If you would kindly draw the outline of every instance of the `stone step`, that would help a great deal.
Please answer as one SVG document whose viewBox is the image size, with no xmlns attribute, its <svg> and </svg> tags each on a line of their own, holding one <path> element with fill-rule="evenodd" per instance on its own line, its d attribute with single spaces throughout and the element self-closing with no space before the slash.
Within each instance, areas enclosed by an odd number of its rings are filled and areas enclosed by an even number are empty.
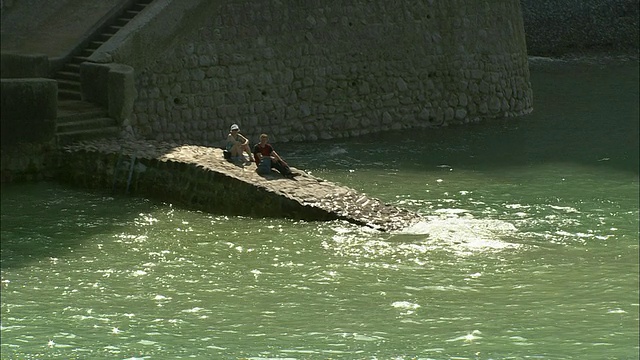
<svg viewBox="0 0 640 360">
<path fill-rule="evenodd" d="M 140 12 L 152 1 L 148 1 L 146 2 L 138 2 L 138 3 L 133 5 L 131 9 L 131 11 L 135 11 Z"/>
<path fill-rule="evenodd" d="M 129 18 L 125 18 L 121 17 L 114 20 L 113 25 L 118 26 L 123 26 L 127 24 L 130 20 Z"/>
<path fill-rule="evenodd" d="M 94 40 L 95 41 L 91 41 L 87 46 L 87 48 L 94 49 L 94 50 L 98 48 L 104 44 L 104 41 Z"/>
<path fill-rule="evenodd" d="M 88 48 L 84 48 L 79 54 L 80 57 L 84 57 L 86 58 L 90 57 L 93 53 L 95 49 Z"/>
<path fill-rule="evenodd" d="M 67 80 L 74 81 L 80 83 L 80 76 L 79 72 L 62 71 L 58 71 L 55 76 L 56 80 Z"/>
<path fill-rule="evenodd" d="M 73 123 L 79 121 L 91 120 L 95 119 L 108 118 L 106 110 L 99 109 L 99 110 L 81 112 L 65 114 L 61 114 L 58 111 L 58 117 L 55 121 L 59 124 Z"/>
<path fill-rule="evenodd" d="M 86 101 L 64 101 L 58 103 L 58 107 L 59 111 L 63 111 L 71 113 L 88 111 L 93 110 L 99 109 L 103 109 L 102 107 Z"/>
<path fill-rule="evenodd" d="M 56 124 L 56 133 L 59 144 L 68 144 L 77 141 L 113 137 L 119 135 L 120 129 L 115 119 L 108 117 L 108 111 L 94 104 L 84 101 L 71 101 L 67 100 L 58 102 L 58 106 Z"/>
<path fill-rule="evenodd" d="M 122 19 L 126 19 L 130 20 L 132 19 L 139 14 L 139 11 L 133 10 L 128 10 L 124 12 L 121 17 Z"/>
<path fill-rule="evenodd" d="M 70 63 L 80 64 L 84 62 L 88 61 L 88 57 L 86 56 L 75 56 L 71 58 Z"/>
<path fill-rule="evenodd" d="M 115 35 L 115 32 L 111 33 L 112 32 L 104 32 L 98 35 L 97 34 L 96 40 L 105 42 L 109 39 L 114 35 Z"/>
<path fill-rule="evenodd" d="M 114 119 L 106 117 L 95 117 L 97 118 L 82 119 L 61 121 L 57 121 L 56 128 L 56 133 L 60 134 L 83 130 L 97 130 L 110 127 L 117 126 L 116 122 Z"/>
<path fill-rule="evenodd" d="M 122 29 L 123 26 L 112 25 L 107 27 L 106 32 L 109 33 L 115 34 L 116 33 L 121 29 Z"/>
<path fill-rule="evenodd" d="M 64 123 L 101 118 L 108 118 L 108 114 L 106 110 L 99 108 L 94 109 L 96 110 L 89 110 L 73 112 L 66 112 L 58 110 L 58 113 L 56 121 L 61 124 Z"/>
<path fill-rule="evenodd" d="M 59 101 L 57 113 L 57 122 L 59 123 L 70 122 L 95 118 L 108 117 L 108 113 L 107 110 L 86 101 L 70 101 Z"/>
<path fill-rule="evenodd" d="M 80 87 L 80 82 L 78 81 L 63 79 L 56 79 L 58 83 L 58 89 L 70 90 L 74 90 L 75 91 L 80 92 L 81 88 Z"/>
<path fill-rule="evenodd" d="M 65 145 L 81 141 L 100 139 L 107 138 L 114 138 L 119 136 L 120 132 L 120 128 L 116 126 L 106 127 L 97 129 L 79 130 L 60 132 L 56 134 L 57 140 L 59 145 Z"/>
<path fill-rule="evenodd" d="M 62 66 L 61 71 L 65 72 L 69 72 L 78 73 L 79 75 L 80 69 L 80 64 L 78 63 L 67 63 Z"/>
<path fill-rule="evenodd" d="M 78 91 L 63 89 L 58 89 L 58 96 L 59 100 L 81 100 L 82 98 L 81 93 Z"/>
</svg>

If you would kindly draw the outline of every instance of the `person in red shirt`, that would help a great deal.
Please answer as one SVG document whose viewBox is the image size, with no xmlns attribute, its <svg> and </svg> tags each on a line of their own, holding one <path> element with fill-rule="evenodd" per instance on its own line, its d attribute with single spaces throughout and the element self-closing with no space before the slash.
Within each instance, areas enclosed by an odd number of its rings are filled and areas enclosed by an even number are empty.
<svg viewBox="0 0 640 360">
<path fill-rule="evenodd" d="M 260 134 L 260 142 L 254 146 L 253 151 L 256 164 L 258 168 L 257 170 L 259 174 L 268 174 L 273 167 L 284 176 L 290 178 L 294 176 L 289 166 L 279 155 L 268 142 L 268 134 Z"/>
</svg>

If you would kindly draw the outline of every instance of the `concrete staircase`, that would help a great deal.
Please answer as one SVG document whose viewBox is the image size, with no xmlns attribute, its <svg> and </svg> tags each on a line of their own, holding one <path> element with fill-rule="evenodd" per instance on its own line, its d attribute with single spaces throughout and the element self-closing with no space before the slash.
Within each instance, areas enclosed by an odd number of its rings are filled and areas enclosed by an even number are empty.
<svg viewBox="0 0 640 360">
<path fill-rule="evenodd" d="M 70 144 L 76 141 L 119 136 L 120 128 L 115 120 L 109 117 L 107 110 L 85 101 L 77 100 L 58 100 L 58 112 L 56 124 L 56 134 L 58 145 Z"/>
<path fill-rule="evenodd" d="M 106 25 L 92 37 L 85 47 L 75 55 L 55 73 L 53 77 L 58 83 L 58 112 L 56 129 L 57 143 L 63 145 L 82 140 L 119 136 L 120 129 L 116 121 L 108 116 L 108 111 L 99 106 L 82 100 L 80 73 L 80 64 L 86 61 L 97 49 L 150 4 L 154 0 L 137 0 L 127 9 L 111 22 Z"/>
<path fill-rule="evenodd" d="M 61 100 L 82 100 L 81 92 L 80 71 L 80 64 L 85 61 L 104 43 L 149 5 L 154 0 L 139 0 L 134 2 L 132 6 L 126 10 L 109 24 L 102 28 L 102 30 L 95 34 L 84 48 L 77 52 L 60 70 L 55 73 L 54 78 L 58 83 L 58 98 Z"/>
</svg>

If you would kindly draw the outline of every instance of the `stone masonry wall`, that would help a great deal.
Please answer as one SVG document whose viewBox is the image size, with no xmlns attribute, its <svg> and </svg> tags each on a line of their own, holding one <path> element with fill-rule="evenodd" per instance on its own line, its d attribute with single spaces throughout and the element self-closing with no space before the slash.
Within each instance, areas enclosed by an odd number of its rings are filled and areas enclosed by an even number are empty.
<svg viewBox="0 0 640 360">
<path fill-rule="evenodd" d="M 612 51 L 638 53 L 640 33 L 638 29 L 639 21 L 639 0 L 522 0 L 522 7 L 528 51 L 529 55 L 543 56 L 548 55 L 562 55 L 568 53 L 581 53 L 589 51 Z"/>
<path fill-rule="evenodd" d="M 142 69 L 136 69 L 136 86 L 138 94 L 130 124 L 138 138 L 219 146 L 232 123 L 237 123 L 254 144 L 262 131 L 270 134 L 272 141 L 301 141 L 359 136 L 374 132 L 417 127 L 442 126 L 498 117 L 522 115 L 532 111 L 532 98 L 520 5 L 518 0 L 401 1 L 397 2 L 363 0 L 350 2 L 330 0 L 320 2 L 268 1 L 240 1 L 210 2 L 202 19 L 184 19 L 184 26 L 191 29 L 161 56 Z"/>
<path fill-rule="evenodd" d="M 0 130 L 0 182 L 4 183 L 27 180 L 38 180 L 52 175 L 52 169 L 56 164 L 56 146 L 55 131 L 57 108 L 57 87 L 54 80 L 41 78 L 32 78 L 28 79 L 1 79 L 0 104 L 1 125 Z"/>
</svg>

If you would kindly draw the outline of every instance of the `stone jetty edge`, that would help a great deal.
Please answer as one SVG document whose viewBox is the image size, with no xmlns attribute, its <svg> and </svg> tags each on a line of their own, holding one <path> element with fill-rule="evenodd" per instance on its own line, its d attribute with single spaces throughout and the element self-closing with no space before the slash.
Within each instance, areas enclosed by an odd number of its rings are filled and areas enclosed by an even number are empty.
<svg viewBox="0 0 640 360">
<path fill-rule="evenodd" d="M 130 194 L 172 203 L 188 208 L 214 213 L 258 217 L 280 217 L 310 221 L 344 220 L 348 222 L 382 231 L 399 231 L 423 219 L 419 214 L 384 203 L 348 187 L 342 186 L 311 175 L 302 170 L 293 168 L 299 175 L 292 179 L 285 178 L 276 172 L 265 176 L 257 175 L 255 163 L 234 164 L 224 159 L 222 149 L 211 147 L 144 140 L 101 139 L 76 143 L 63 147 L 57 178 L 63 182 L 86 188 L 110 190 L 115 194 Z"/>
</svg>

